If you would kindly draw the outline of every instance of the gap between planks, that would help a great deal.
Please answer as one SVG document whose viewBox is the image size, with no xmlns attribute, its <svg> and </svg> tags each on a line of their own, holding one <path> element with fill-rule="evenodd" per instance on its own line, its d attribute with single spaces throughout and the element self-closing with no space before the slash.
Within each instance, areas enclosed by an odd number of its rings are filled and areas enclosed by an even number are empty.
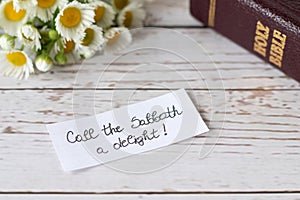
<svg viewBox="0 0 300 200">
<path fill-rule="evenodd" d="M 95 91 L 93 90 L 102 91 L 118 91 L 116 90 L 125 91 L 129 90 L 146 91 L 163 91 L 178 90 L 182 88 L 170 88 L 166 89 L 162 88 L 59 88 L 55 87 L 39 88 L 1 88 L 0 86 L 0 91 L 14 91 L 12 90 L 19 91 L 30 91 L 51 90 L 55 90 L 70 91 L 74 90 L 79 91 L 90 91 L 88 90 Z M 275 89 L 267 88 L 244 88 L 246 89 L 240 88 L 226 88 L 222 89 L 214 88 L 185 88 L 186 91 L 236 91 L 300 91 L 300 88 L 290 89 L 292 88 L 279 88 Z"/>
<path fill-rule="evenodd" d="M 276 190 L 272 191 L 150 191 L 152 192 L 146 191 L 142 191 L 138 192 L 132 191 L 124 192 L 120 191 L 108 192 L 53 192 L 49 191 L 45 192 L 30 192 L 32 191 L 24 192 L 14 191 L 8 192 L 4 192 L 0 191 L 0 195 L 3 194 L 17 194 L 21 195 L 28 194 L 37 194 L 58 195 L 78 195 L 82 194 L 87 195 L 112 195 L 110 194 L 119 195 L 162 195 L 160 194 L 167 195 L 173 195 L 188 194 L 186 195 L 193 194 L 217 194 L 221 195 L 240 194 L 248 195 L 254 194 L 252 195 L 259 194 L 299 194 L 300 196 L 300 190 Z"/>
</svg>

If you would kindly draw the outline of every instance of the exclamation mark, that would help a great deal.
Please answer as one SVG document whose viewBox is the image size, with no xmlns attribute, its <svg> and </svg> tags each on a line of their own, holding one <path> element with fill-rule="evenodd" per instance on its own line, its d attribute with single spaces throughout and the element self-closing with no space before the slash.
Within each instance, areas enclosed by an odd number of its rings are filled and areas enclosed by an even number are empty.
<svg viewBox="0 0 300 200">
<path fill-rule="evenodd" d="M 165 124 L 163 124 L 163 128 L 165 133 L 163 134 L 166 135 L 167 135 Z"/>
</svg>

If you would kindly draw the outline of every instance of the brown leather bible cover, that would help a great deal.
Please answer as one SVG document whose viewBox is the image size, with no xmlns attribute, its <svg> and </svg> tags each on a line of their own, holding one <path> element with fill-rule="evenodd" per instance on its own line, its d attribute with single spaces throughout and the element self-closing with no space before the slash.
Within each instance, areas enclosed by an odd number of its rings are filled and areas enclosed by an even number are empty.
<svg viewBox="0 0 300 200">
<path fill-rule="evenodd" d="M 191 12 L 194 17 L 202 22 L 206 25 L 211 27 L 228 38 L 252 52 L 278 68 L 294 79 L 300 81 L 300 0 L 191 0 Z"/>
</svg>

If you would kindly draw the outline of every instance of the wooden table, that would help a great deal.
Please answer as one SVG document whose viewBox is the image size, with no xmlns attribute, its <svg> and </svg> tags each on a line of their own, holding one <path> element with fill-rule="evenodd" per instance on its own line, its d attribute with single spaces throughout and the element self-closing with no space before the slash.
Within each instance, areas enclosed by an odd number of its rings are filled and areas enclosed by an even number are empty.
<svg viewBox="0 0 300 200">
<path fill-rule="evenodd" d="M 63 172 L 61 168 L 45 127 L 46 124 L 73 119 L 72 100 L 73 88 L 86 93 L 93 92 L 96 86 L 91 78 L 95 74 L 101 73 L 107 60 L 103 59 L 103 65 L 97 68 L 88 66 L 82 71 L 83 78 L 80 84 L 73 84 L 79 66 L 55 68 L 52 72 L 33 76 L 28 81 L 21 81 L 1 77 L 0 82 L 1 87 L 0 160 L 0 199 L 37 199 L 41 200 L 56 199 L 165 199 L 172 197 L 176 199 L 204 199 L 219 200 L 240 199 L 244 200 L 255 199 L 300 199 L 300 84 L 210 29 L 204 27 L 189 15 L 188 0 L 157 0 L 147 6 L 148 14 L 146 26 L 163 27 L 171 28 L 192 38 L 204 46 L 217 65 L 223 81 L 223 87 L 203 88 L 193 70 L 182 63 L 173 62 L 172 65 L 188 78 L 195 96 L 200 99 L 199 111 L 212 130 L 203 136 L 195 137 L 193 145 L 187 141 L 176 145 L 191 146 L 182 157 L 170 166 L 152 173 L 134 174 L 124 173 L 101 166 L 73 173 Z M 183 82 L 167 79 L 169 71 L 159 71 L 148 73 L 159 78 L 153 80 L 144 73 L 140 79 L 128 80 L 118 84 L 114 77 L 122 75 L 129 69 L 123 62 L 114 69 L 106 72 L 106 77 L 97 89 L 97 112 L 100 113 L 129 103 L 122 98 L 122 92 L 131 92 L 145 83 L 154 84 L 152 88 L 138 90 L 140 94 L 133 97 L 133 101 L 140 101 L 168 92 L 154 85 L 160 83 L 167 83 L 174 89 L 183 87 Z M 213 109 L 215 116 L 225 116 L 224 120 L 218 118 L 214 121 L 210 120 L 210 104 L 206 93 L 210 91 L 223 92 L 226 98 L 225 102 L 221 99 L 215 103 L 221 109 Z M 199 149 L 204 146 L 211 147 L 208 138 L 216 139 L 218 131 L 219 136 L 213 151 L 203 159 L 199 159 Z M 214 69 L 206 68 L 208 82 L 217 83 L 222 81 L 214 76 Z M 114 91 L 121 95 L 115 99 L 112 106 L 109 98 Z M 129 60 L 127 66 L 138 65 L 134 60 Z M 167 157 L 176 152 L 164 152 Z M 200 58 L 194 63 L 203 64 Z M 149 59 L 156 56 L 147 55 Z"/>
</svg>

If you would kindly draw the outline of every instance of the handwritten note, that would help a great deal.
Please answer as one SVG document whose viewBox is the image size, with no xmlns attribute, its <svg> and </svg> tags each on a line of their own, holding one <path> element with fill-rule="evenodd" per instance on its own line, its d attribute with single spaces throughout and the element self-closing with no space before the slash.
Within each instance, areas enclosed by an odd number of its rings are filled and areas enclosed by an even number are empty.
<svg viewBox="0 0 300 200">
<path fill-rule="evenodd" d="M 47 128 L 60 161 L 64 170 L 69 171 L 94 166 L 130 156 L 136 154 L 160 148 L 189 138 L 208 131 L 208 129 L 185 90 L 181 89 L 155 98 L 89 117 L 48 125 Z"/>
</svg>

